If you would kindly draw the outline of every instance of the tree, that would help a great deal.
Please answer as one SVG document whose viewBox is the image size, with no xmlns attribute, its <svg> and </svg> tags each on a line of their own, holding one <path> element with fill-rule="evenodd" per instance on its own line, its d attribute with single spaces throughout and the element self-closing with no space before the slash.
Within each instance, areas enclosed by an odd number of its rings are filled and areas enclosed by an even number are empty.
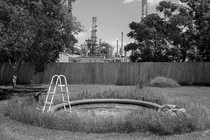
<svg viewBox="0 0 210 140">
<path fill-rule="evenodd" d="M 60 52 L 63 52 L 72 47 L 76 41 L 74 34 L 82 30 L 80 28 L 80 23 L 77 23 L 74 17 L 70 14 L 71 10 L 71 5 L 62 3 L 66 1 L 58 0 L 32 0 L 28 1 L 20 0 L 0 0 L 0 31 L 1 29 L 0 38 L 0 52 L 1 56 L 0 61 L 9 62 L 11 66 L 13 74 L 13 87 L 15 87 L 17 76 L 16 74 L 18 65 L 24 62 L 31 62 L 35 64 L 35 73 L 38 72 L 43 71 L 46 65 L 50 62 L 55 62 L 58 58 Z"/>
<path fill-rule="evenodd" d="M 210 2 L 207 0 L 198 1 L 196 0 L 181 0 L 182 4 L 173 3 L 164 1 L 160 2 L 156 9 L 164 15 L 163 19 L 158 14 L 151 14 L 146 17 L 139 23 L 135 23 L 137 25 L 132 25 L 133 23 L 129 24 L 132 31 L 127 35 L 131 38 L 135 39 L 135 44 L 139 47 L 136 47 L 134 55 L 140 55 L 132 58 L 138 58 L 133 61 L 163 61 L 161 60 L 168 61 L 210 61 L 210 49 L 209 45 L 210 41 L 209 27 L 210 21 Z M 129 44 L 126 49 L 129 50 Z M 144 54 L 148 55 L 146 58 Z M 145 57 L 146 60 L 141 59 Z"/>
<path fill-rule="evenodd" d="M 31 46 L 33 42 L 35 36 L 35 32 L 36 28 L 33 24 L 35 20 L 29 13 L 29 12 L 23 9 L 19 6 L 16 6 L 12 7 L 3 1 L 2 0 L 0 5 L 1 24 L 2 24 L 0 36 L 0 45 L 1 43 L 0 49 L 0 53 L 1 57 L 0 60 L 9 62 L 12 71 L 13 79 L 13 87 L 14 89 L 16 85 L 17 75 L 17 69 L 19 64 L 23 61 L 24 57 L 26 57 L 28 52 L 29 46 Z"/>
<path fill-rule="evenodd" d="M 82 31 L 83 27 L 81 25 L 77 20 L 77 18 L 72 15 L 72 10 L 71 3 L 76 0 L 72 0 L 72 2 L 67 0 L 68 3 L 63 5 L 62 10 L 63 18 L 62 16 L 62 21 L 63 25 L 62 26 L 64 35 L 65 33 L 64 41 L 66 48 L 66 52 L 74 54 L 74 44 L 78 42 L 77 41 L 74 35 L 75 34 L 77 34 Z"/>
<path fill-rule="evenodd" d="M 207 53 L 202 53 L 205 51 L 201 49 L 202 44 L 205 44 L 206 51 L 208 47 L 207 47 L 206 43 L 209 42 L 207 38 L 209 38 L 209 35 L 207 34 L 208 28 L 209 25 L 203 23 L 206 23 L 206 18 L 205 20 L 204 16 L 210 9 L 208 8 L 207 8 L 209 4 L 204 0 L 205 1 L 185 0 L 181 0 L 182 4 L 183 5 L 176 4 L 169 2 L 162 1 L 157 8 L 157 10 L 164 13 L 165 18 L 170 26 L 169 26 L 172 31 L 167 34 L 167 38 L 171 41 L 173 45 L 178 47 L 180 50 L 182 58 L 182 62 L 187 60 L 192 61 L 207 61 L 206 56 L 210 55 Z M 205 10 L 202 10 L 204 6 L 207 6 Z M 202 34 L 203 30 L 205 30 L 206 34 Z M 202 40 L 203 36 L 206 39 Z"/>
<path fill-rule="evenodd" d="M 132 38 L 136 41 L 133 43 L 131 43 L 125 46 L 125 51 L 133 50 L 132 51 L 132 53 L 130 57 L 131 61 L 136 62 L 146 62 L 144 61 L 150 62 L 154 62 L 173 61 L 175 58 L 177 54 L 178 56 L 178 51 L 177 51 L 171 47 L 170 49 L 168 46 L 169 42 L 165 39 L 165 35 L 166 29 L 167 24 L 165 24 L 164 20 L 160 18 L 158 14 L 151 14 L 146 17 L 142 19 L 143 20 L 139 23 L 133 22 L 129 25 L 132 31 L 128 33 L 128 37 Z"/>
<path fill-rule="evenodd" d="M 189 8 L 189 13 L 194 13 L 192 14 L 191 15 L 192 19 L 193 19 L 196 31 L 195 34 L 195 39 L 197 43 L 197 47 L 198 53 L 197 51 L 198 59 L 198 60 L 203 61 L 210 61 L 210 36 L 209 32 L 210 28 L 210 1 L 208 0 L 195 1 L 189 0 L 183 0 L 181 1 L 187 4 Z"/>
</svg>

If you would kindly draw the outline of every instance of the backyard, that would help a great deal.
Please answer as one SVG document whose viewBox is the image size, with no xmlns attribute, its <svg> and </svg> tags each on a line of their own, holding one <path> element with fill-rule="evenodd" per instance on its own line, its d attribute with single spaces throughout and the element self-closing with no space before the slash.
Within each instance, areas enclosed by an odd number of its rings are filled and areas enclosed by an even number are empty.
<svg viewBox="0 0 210 140">
<path fill-rule="evenodd" d="M 209 32 L 210 26 L 210 0 L 177 0 L 172 2 L 167 0 L 118 0 L 110 1 L 60 0 L 0 0 L 0 134 L 0 140 L 112 140 L 193 140 L 210 140 L 210 36 Z"/>
<path fill-rule="evenodd" d="M 180 139 L 193 139 L 197 140 L 198 139 L 202 139 L 206 140 L 210 138 L 210 130 L 199 131 L 195 131 L 190 133 L 183 134 L 165 135 L 159 135 L 149 132 L 142 132 L 120 133 L 95 133 L 75 132 L 56 130 L 48 129 L 40 127 L 33 126 L 26 124 L 20 122 L 9 118 L 4 115 L 4 107 L 7 101 L 6 99 L 1 102 L 1 111 L 0 115 L 1 117 L 0 124 L 1 126 L 0 131 L 0 135 L 2 139 L 17 140 L 40 139 L 44 140 L 47 139 L 56 139 L 60 140 L 65 139 L 87 139 L 91 140 L 98 139 L 110 139 L 114 140 L 123 139 L 167 139 L 171 140 Z M 181 100 L 185 102 L 192 102 L 195 104 L 199 104 L 209 109 L 210 105 L 210 87 L 185 86 L 180 86 L 182 87 L 170 88 L 144 87 L 147 90 L 153 91 L 156 95 L 160 94 L 165 96 L 171 99 L 177 99 Z M 69 88 L 72 89 L 71 94 L 75 94 L 74 95 L 87 92 L 93 94 L 100 93 L 106 91 L 116 91 L 123 94 L 125 91 L 129 92 L 137 86 L 120 86 L 108 85 L 110 86 L 104 85 L 69 85 Z M 34 89 L 47 89 L 49 85 L 37 85 Z M 3 86 L 0 88 L 2 89 L 9 88 Z M 25 95 L 21 95 L 22 98 Z M 16 93 L 19 94 L 21 93 Z"/>
</svg>

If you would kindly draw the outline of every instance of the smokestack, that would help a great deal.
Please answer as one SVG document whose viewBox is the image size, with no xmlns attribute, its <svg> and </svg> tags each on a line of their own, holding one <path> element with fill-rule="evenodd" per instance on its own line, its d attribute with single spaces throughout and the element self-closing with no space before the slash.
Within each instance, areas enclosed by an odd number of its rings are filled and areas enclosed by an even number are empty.
<svg viewBox="0 0 210 140">
<path fill-rule="evenodd" d="M 102 39 L 99 39 L 99 55 L 101 55 L 102 47 Z"/>
<path fill-rule="evenodd" d="M 148 13 L 147 0 L 142 0 L 142 18 L 146 17 L 147 13 Z"/>
<path fill-rule="evenodd" d="M 118 57 L 118 39 L 117 42 L 117 54 L 116 52 L 117 56 L 115 57 Z"/>
<path fill-rule="evenodd" d="M 124 50 L 123 41 L 123 31 L 121 34 L 121 54 L 119 55 L 123 56 L 124 54 L 123 55 Z"/>
</svg>

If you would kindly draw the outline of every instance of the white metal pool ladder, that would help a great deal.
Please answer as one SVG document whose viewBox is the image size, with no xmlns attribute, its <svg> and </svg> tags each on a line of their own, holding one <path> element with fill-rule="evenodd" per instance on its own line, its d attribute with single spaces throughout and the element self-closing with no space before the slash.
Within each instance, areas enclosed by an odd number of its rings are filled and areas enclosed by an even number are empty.
<svg viewBox="0 0 210 140">
<path fill-rule="evenodd" d="M 49 111 L 50 111 L 53 103 L 54 97 L 57 91 L 56 92 L 57 87 L 60 87 L 60 91 L 62 96 L 62 101 L 64 105 L 64 110 L 70 112 L 71 112 L 71 106 L 69 94 L 70 94 L 68 88 L 66 77 L 63 75 L 54 75 L 51 80 L 51 81 L 47 94 L 44 104 L 44 106 L 42 110 L 42 112 Z M 65 103 L 68 103 L 69 107 L 69 109 L 68 111 L 65 105 Z M 63 80 L 64 83 L 62 83 L 62 78 Z"/>
</svg>

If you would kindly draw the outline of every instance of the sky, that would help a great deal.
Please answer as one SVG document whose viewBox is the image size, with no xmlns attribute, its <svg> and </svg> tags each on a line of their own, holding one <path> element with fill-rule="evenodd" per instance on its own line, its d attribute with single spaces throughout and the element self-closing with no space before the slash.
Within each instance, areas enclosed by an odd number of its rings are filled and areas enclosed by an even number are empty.
<svg viewBox="0 0 210 140">
<path fill-rule="evenodd" d="M 92 22 L 92 17 L 97 17 L 97 35 L 98 39 L 101 39 L 109 43 L 114 46 L 116 46 L 116 40 L 121 40 L 121 34 L 123 31 L 124 37 L 124 45 L 134 41 L 133 40 L 128 38 L 127 35 L 131 30 L 130 31 L 129 24 L 133 21 L 138 23 L 141 19 L 141 13 L 142 9 L 141 7 L 142 1 L 140 0 L 76 0 L 76 1 L 73 5 L 73 14 L 78 20 L 84 26 L 85 32 L 82 32 L 78 35 L 76 37 L 78 41 L 78 46 L 84 43 L 86 39 L 90 38 L 91 34 Z M 152 13 L 156 13 L 156 8 L 157 4 L 162 0 L 148 0 L 148 14 Z M 172 0 L 172 2 L 177 1 L 179 0 Z"/>
</svg>

